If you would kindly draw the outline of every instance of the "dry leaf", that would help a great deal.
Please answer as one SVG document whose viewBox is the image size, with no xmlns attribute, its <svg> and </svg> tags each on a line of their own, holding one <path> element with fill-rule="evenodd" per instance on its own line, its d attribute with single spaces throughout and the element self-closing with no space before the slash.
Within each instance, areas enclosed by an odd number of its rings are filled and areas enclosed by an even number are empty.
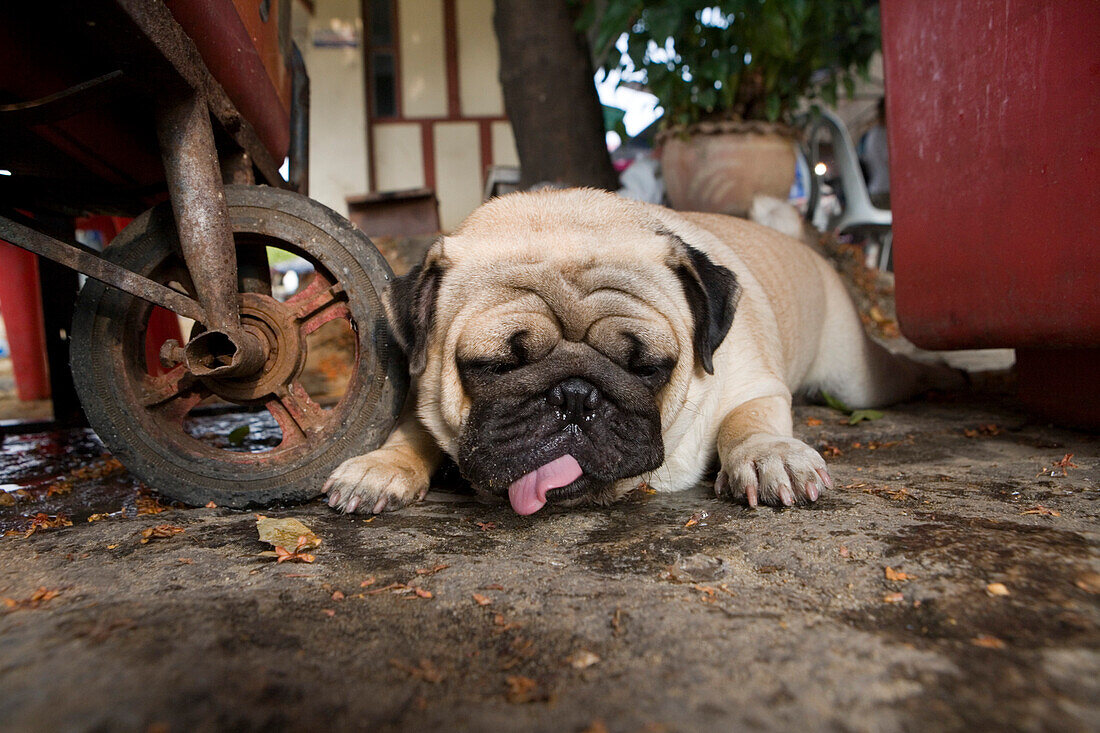
<svg viewBox="0 0 1100 733">
<path fill-rule="evenodd" d="M 575 669 L 585 669 L 596 664 L 601 661 L 599 656 L 590 651 L 581 649 L 575 652 L 565 660 Z"/>
<path fill-rule="evenodd" d="M 1010 593 L 1009 589 L 1002 583 L 996 582 L 998 583 L 991 583 L 986 586 L 986 592 L 991 596 L 1008 596 Z"/>
<path fill-rule="evenodd" d="M 275 519 L 260 515 L 256 515 L 257 521 L 256 526 L 260 541 L 274 546 L 291 547 L 296 547 L 296 551 L 313 550 L 320 546 L 322 540 L 299 520 L 292 518 Z"/>
<path fill-rule="evenodd" d="M 143 495 L 136 498 L 135 503 L 138 515 L 149 515 L 161 513 L 167 511 L 170 507 L 163 504 L 157 498 Z"/>
<path fill-rule="evenodd" d="M 904 598 L 903 594 L 899 592 L 894 592 L 883 595 L 883 601 L 887 603 L 898 603 L 903 602 Z"/>
<path fill-rule="evenodd" d="M 981 647 L 993 649 L 1003 649 L 1007 646 L 1004 641 L 996 637 L 988 635 L 982 635 L 971 639 L 971 644 Z"/>
<path fill-rule="evenodd" d="M 475 524 L 481 529 L 486 531 L 490 530 L 495 529 L 496 523 L 491 521 L 487 522 L 476 521 Z"/>
<path fill-rule="evenodd" d="M 838 551 L 840 556 L 844 558 L 850 557 L 850 550 L 844 545 L 840 546 Z"/>
<path fill-rule="evenodd" d="M 1053 477 L 1059 476 L 1064 477 L 1068 476 L 1068 469 L 1079 467 L 1070 461 L 1075 454 L 1070 453 L 1064 455 L 1062 459 L 1055 461 L 1048 467 L 1041 470 L 1036 476 L 1045 475 Z"/>
<path fill-rule="evenodd" d="M 1058 511 L 1039 504 L 1020 513 L 1022 515 L 1028 515 L 1061 516 Z"/>
<path fill-rule="evenodd" d="M 814 427 L 822 425 L 824 423 L 821 419 L 813 417 L 809 417 L 805 422 L 806 426 Z"/>
<path fill-rule="evenodd" d="M 372 585 L 376 582 L 376 578 L 373 576 L 371 576 L 366 579 L 360 583 L 360 587 L 368 587 Z"/>
<path fill-rule="evenodd" d="M 340 601 L 344 600 L 346 596 L 341 590 L 337 590 L 332 593 L 331 599 L 335 601 Z"/>
<path fill-rule="evenodd" d="M 94 513 L 87 518 L 87 522 L 95 522 L 110 518 L 110 514 L 106 513 Z"/>
<path fill-rule="evenodd" d="M 684 525 L 685 528 L 698 524 L 709 516 L 708 511 L 699 511 L 692 514 L 688 521 Z"/>
<path fill-rule="evenodd" d="M 441 563 L 429 568 L 420 568 L 415 571 L 417 575 L 428 576 L 439 572 L 444 569 L 451 567 L 447 564 Z"/>
<path fill-rule="evenodd" d="M 884 570 L 885 578 L 890 581 L 905 582 L 915 577 L 913 575 L 900 571 L 895 570 L 891 567 L 887 566 Z"/>
<path fill-rule="evenodd" d="M 491 599 L 481 594 L 476 593 L 472 593 L 472 598 L 478 605 L 483 606 L 489 605 L 492 603 Z"/>
<path fill-rule="evenodd" d="M 430 591 L 418 587 L 414 587 L 413 590 L 416 596 L 421 598 L 430 599 L 434 596 Z"/>
<path fill-rule="evenodd" d="M 180 564 L 185 564 L 190 565 L 194 564 L 194 560 L 190 558 L 182 558 L 182 557 L 177 559 Z"/>
<path fill-rule="evenodd" d="M 546 699 L 545 695 L 540 695 L 537 682 L 530 678 L 522 676 L 507 676 L 506 681 L 508 689 L 506 693 L 506 698 L 510 703 L 517 704 L 527 703 L 542 699 Z"/>
<path fill-rule="evenodd" d="M 279 545 L 275 546 L 274 551 L 276 558 L 276 563 L 280 564 L 284 562 L 294 562 L 311 563 L 315 561 L 315 556 L 304 551 L 309 543 L 309 539 L 305 536 L 300 536 L 294 550 L 290 551 Z M 270 553 L 261 553 L 261 555 L 267 555 Z"/>
<path fill-rule="evenodd" d="M 52 589 L 48 589 L 43 586 L 35 590 L 32 595 L 24 599 L 18 599 L 4 598 L 3 602 L 6 608 L 10 611 L 25 609 L 36 609 L 42 604 L 51 600 L 60 594 L 60 590 Z"/>
<path fill-rule="evenodd" d="M 217 504 L 212 500 L 205 505 L 205 508 L 217 508 Z"/>
<path fill-rule="evenodd" d="M 16 500 L 14 495 L 11 492 L 0 490 L 0 506 L 12 506 L 16 504 Z"/>
<path fill-rule="evenodd" d="M 165 524 L 142 530 L 141 535 L 142 536 L 141 543 L 145 544 L 153 540 L 167 539 L 186 530 L 182 527 Z"/>
<path fill-rule="evenodd" d="M 322 613 L 323 613 L 329 617 L 333 617 L 337 614 L 336 613 L 335 609 L 322 609 Z"/>
</svg>

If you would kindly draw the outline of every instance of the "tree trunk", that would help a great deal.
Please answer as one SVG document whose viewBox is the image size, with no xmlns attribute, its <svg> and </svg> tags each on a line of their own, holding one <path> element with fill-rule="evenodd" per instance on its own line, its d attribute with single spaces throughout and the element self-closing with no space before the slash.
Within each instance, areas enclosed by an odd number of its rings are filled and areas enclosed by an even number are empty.
<svg viewBox="0 0 1100 733">
<path fill-rule="evenodd" d="M 500 75 L 506 111 L 512 123 L 521 165 L 521 186 L 525 188 L 542 182 L 617 190 L 618 180 L 606 148 L 602 111 L 595 88 L 593 69 L 586 38 L 574 28 L 575 15 L 567 0 L 495 0 L 494 26 L 499 43 L 501 63 Z"/>
</svg>

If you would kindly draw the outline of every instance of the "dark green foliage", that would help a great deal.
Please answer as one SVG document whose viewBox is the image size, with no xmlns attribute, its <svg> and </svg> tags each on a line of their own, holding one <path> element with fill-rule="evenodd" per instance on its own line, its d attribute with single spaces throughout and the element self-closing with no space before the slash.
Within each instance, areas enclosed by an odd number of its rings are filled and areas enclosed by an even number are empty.
<svg viewBox="0 0 1100 733">
<path fill-rule="evenodd" d="M 645 87 L 657 97 L 665 112 L 665 125 L 691 124 L 702 119 L 740 118 L 786 122 L 803 99 L 835 103 L 839 85 L 851 96 L 856 73 L 865 76 L 868 63 L 880 44 L 879 8 L 872 0 L 659 0 L 587 0 L 578 23 L 591 31 L 598 59 L 605 69 L 624 68 L 614 43 L 624 32 L 629 34 L 626 54 L 635 69 L 645 72 Z"/>
</svg>

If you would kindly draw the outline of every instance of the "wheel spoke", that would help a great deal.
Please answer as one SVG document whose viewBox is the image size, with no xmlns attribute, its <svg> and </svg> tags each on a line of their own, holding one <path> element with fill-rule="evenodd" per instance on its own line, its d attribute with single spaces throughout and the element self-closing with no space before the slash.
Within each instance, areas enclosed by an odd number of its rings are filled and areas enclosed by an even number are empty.
<svg viewBox="0 0 1100 733">
<path fill-rule="evenodd" d="M 284 437 L 278 447 L 283 449 L 314 439 L 327 427 L 330 415 L 310 397 L 300 382 L 295 381 L 282 393 L 274 396 L 265 404 L 268 410 L 279 425 Z"/>
<path fill-rule="evenodd" d="M 166 420 L 173 423 L 180 423 L 193 407 L 212 393 L 181 364 L 166 373 L 156 377 L 147 377 L 144 381 L 140 402 L 146 408 L 157 413 Z"/>
<path fill-rule="evenodd" d="M 287 302 L 293 309 L 294 318 L 299 322 L 302 335 L 304 336 L 314 332 L 324 324 L 337 319 L 351 321 L 351 315 L 347 300 L 347 294 L 339 283 L 331 283 L 319 273 L 315 274 L 309 285 Z"/>
</svg>

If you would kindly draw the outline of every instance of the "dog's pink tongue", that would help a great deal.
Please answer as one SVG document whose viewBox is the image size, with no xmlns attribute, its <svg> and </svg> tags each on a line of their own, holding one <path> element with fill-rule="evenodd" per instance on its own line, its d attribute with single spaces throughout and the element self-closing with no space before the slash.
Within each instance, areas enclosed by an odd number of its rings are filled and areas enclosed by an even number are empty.
<svg viewBox="0 0 1100 733">
<path fill-rule="evenodd" d="M 525 475 L 509 486 L 508 493 L 512 507 L 519 515 L 530 515 L 541 509 L 546 504 L 546 495 L 549 490 L 569 485 L 584 473 L 575 457 L 567 454 Z"/>
</svg>

